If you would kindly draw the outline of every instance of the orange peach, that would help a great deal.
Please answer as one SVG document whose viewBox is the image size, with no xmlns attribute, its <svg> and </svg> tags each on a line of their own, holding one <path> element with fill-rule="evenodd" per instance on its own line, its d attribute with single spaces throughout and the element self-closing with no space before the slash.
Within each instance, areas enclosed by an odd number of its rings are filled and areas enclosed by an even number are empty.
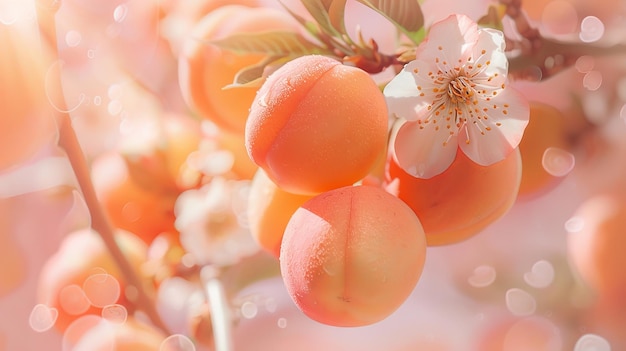
<svg viewBox="0 0 626 351">
<path fill-rule="evenodd" d="M 459 148 L 456 158 L 446 171 L 430 179 L 421 179 L 413 177 L 400 168 L 390 155 L 384 185 L 389 192 L 397 196 L 411 207 L 423 225 L 428 245 L 442 245 L 455 243 L 466 239 L 476 234 L 506 213 L 516 200 L 521 177 L 521 158 L 518 149 L 513 152 L 502 161 L 490 166 L 482 166 L 472 162 Z"/>
<path fill-rule="evenodd" d="M 542 164 L 543 155 L 546 149 L 553 147 L 565 150 L 569 148 L 565 132 L 566 124 L 565 116 L 557 109 L 549 105 L 536 102 L 530 102 L 530 119 L 519 146 L 522 162 L 522 175 L 519 193 L 520 196 L 538 195 L 556 185 L 561 178 L 557 178 L 546 171 Z"/>
<path fill-rule="evenodd" d="M 47 144 L 54 144 L 56 135 L 56 128 L 54 112 L 48 100 L 48 93 L 52 99 L 56 96 L 51 89 L 47 91 L 45 78 L 47 65 L 51 62 L 50 53 L 47 48 L 39 39 L 37 27 L 20 23 L 10 25 L 0 24 L 0 45 L 3 49 L 3 53 L 0 57 L 0 105 L 2 109 L 0 116 L 0 171 L 17 165 L 31 158 Z"/>
<path fill-rule="evenodd" d="M 258 165 L 265 170 L 270 178 L 285 191 L 304 194 L 314 194 L 353 184 L 366 176 L 374 166 L 387 141 L 387 109 L 384 97 L 376 84 L 367 73 L 357 68 L 343 65 L 338 61 L 324 56 L 308 55 L 292 60 L 273 73 L 262 86 L 251 108 L 245 132 L 245 141 L 249 156 Z"/>
<path fill-rule="evenodd" d="M 228 85 L 233 83 L 236 73 L 245 67 L 256 64 L 266 57 L 261 54 L 241 55 L 231 51 L 221 49 L 206 42 L 221 39 L 230 35 L 274 30 L 295 31 L 299 30 L 298 24 L 286 13 L 275 9 L 243 6 L 239 5 L 228 5 L 220 7 L 209 13 L 194 27 L 186 41 L 179 57 L 179 80 L 182 93 L 188 105 L 196 112 L 215 123 L 218 127 L 236 132 L 243 132 L 248 111 L 257 91 L 258 87 L 239 87 L 235 89 L 223 89 Z"/>
<path fill-rule="evenodd" d="M 570 233 L 567 237 L 569 259 L 573 268 L 590 288 L 604 299 L 613 300 L 621 300 L 626 292 L 626 272 L 624 268 L 626 261 L 624 250 L 626 246 L 626 237 L 623 232 L 626 227 L 626 202 L 623 198 L 608 194 L 606 195 L 597 195 L 583 202 L 573 215 L 572 223 L 579 223 L 580 226 L 569 228 Z"/>
<path fill-rule="evenodd" d="M 280 188 L 268 178 L 264 171 L 260 169 L 252 180 L 249 197 L 248 212 L 248 224 L 252 235 L 257 241 L 261 247 L 278 258 L 280 253 L 280 248 L 284 231 L 290 218 L 301 205 L 313 196 L 293 194 L 285 191 Z"/>
<path fill-rule="evenodd" d="M 166 348 L 161 348 L 166 337 L 162 332 L 154 327 L 131 316 L 123 323 L 111 323 L 102 319 L 92 318 L 87 318 L 83 320 L 79 320 L 71 333 L 66 333 L 64 343 L 65 345 L 70 346 L 77 350 L 110 351 L 140 351 L 169 350 Z"/>
<path fill-rule="evenodd" d="M 406 204 L 378 187 L 366 186 L 348 186 L 323 193 L 306 202 L 294 213 L 285 230 L 280 253 L 280 268 L 287 290 L 297 306 L 309 317 L 321 323 L 336 326 L 363 326 L 378 322 L 390 315 L 406 300 L 418 281 L 425 261 L 426 245 L 423 229 L 418 219 Z"/>
<path fill-rule="evenodd" d="M 46 261 L 40 273 L 38 287 L 38 298 L 40 302 L 58 310 L 58 317 L 54 326 L 60 331 L 64 331 L 74 320 L 89 314 L 101 315 L 103 305 L 116 303 L 124 305 L 129 302 L 125 294 L 126 289 L 121 272 L 109 252 L 106 246 L 98 234 L 90 229 L 83 229 L 71 233 L 66 236 L 57 252 Z M 120 248 L 133 267 L 139 267 L 147 259 L 147 246 L 137 237 L 130 233 L 118 230 L 115 238 Z"/>
<path fill-rule="evenodd" d="M 148 244 L 158 235 L 165 232 L 175 233 L 174 220 L 175 222 L 174 206 L 178 193 L 169 188 L 163 188 L 144 186 L 130 176 L 128 167 L 121 155 L 114 153 L 103 154 L 94 161 L 93 166 L 94 184 L 98 196 L 112 223 L 118 228 L 129 231 L 138 236 Z M 153 181 L 153 177 L 147 179 Z"/>
</svg>

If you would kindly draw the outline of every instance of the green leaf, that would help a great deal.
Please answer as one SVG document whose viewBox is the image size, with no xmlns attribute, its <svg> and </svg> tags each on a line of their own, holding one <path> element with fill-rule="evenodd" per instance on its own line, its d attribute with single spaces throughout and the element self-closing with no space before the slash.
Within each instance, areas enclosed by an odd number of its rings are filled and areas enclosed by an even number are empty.
<svg viewBox="0 0 626 351">
<path fill-rule="evenodd" d="M 423 14 L 418 0 L 356 0 L 371 8 L 388 19 L 410 38 L 415 42 L 419 39 L 419 33 L 423 26 L 424 22 Z"/>
<path fill-rule="evenodd" d="M 287 56 L 272 56 L 268 57 L 256 64 L 245 67 L 236 73 L 232 84 L 227 85 L 222 89 L 229 89 L 241 87 L 260 87 L 266 79 L 266 68 L 272 64 L 275 66 L 279 66 L 285 63 L 287 60 L 280 60 Z"/>
<path fill-rule="evenodd" d="M 503 25 L 502 20 L 506 13 L 506 6 L 499 4 L 497 5 L 490 5 L 488 9 L 488 13 L 481 18 L 477 22 L 480 26 L 492 28 L 503 31 Z"/>
<path fill-rule="evenodd" d="M 330 1 L 320 0 L 301 0 L 302 3 L 313 18 L 318 24 L 323 31 L 332 36 L 339 36 L 342 34 L 338 29 L 333 26 L 329 13 L 329 8 L 333 5 L 328 2 Z"/>
<path fill-rule="evenodd" d="M 247 33 L 239 34 L 235 34 L 222 39 L 209 41 L 209 43 L 230 51 L 241 54 L 257 54 L 280 55 L 294 55 L 323 54 L 327 53 L 327 50 L 309 41 L 299 33 L 282 31 L 274 31 L 270 32 Z"/>
<path fill-rule="evenodd" d="M 328 12 L 331 25 L 339 32 L 348 35 L 345 26 L 345 8 L 347 0 L 330 0 L 330 4 L 328 8 Z"/>
</svg>

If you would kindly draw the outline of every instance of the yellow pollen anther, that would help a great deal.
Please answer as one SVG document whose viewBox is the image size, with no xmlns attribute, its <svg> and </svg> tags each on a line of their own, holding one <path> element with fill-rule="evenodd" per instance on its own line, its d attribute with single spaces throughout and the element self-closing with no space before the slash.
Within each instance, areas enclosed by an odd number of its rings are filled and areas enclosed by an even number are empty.
<svg viewBox="0 0 626 351">
<path fill-rule="evenodd" d="M 481 52 L 481 54 L 485 54 L 486 52 L 487 51 L 483 49 Z"/>
</svg>

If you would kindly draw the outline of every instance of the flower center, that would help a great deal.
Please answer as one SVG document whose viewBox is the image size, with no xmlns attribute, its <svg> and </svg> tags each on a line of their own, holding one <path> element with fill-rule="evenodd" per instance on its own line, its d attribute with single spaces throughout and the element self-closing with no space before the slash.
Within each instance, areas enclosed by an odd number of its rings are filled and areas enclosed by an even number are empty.
<svg viewBox="0 0 626 351">
<path fill-rule="evenodd" d="M 465 102 L 466 104 L 470 102 L 475 93 L 474 88 L 473 89 L 474 84 L 465 76 L 460 75 L 455 78 L 449 82 L 448 87 L 448 91 L 447 93 L 452 103 Z"/>
</svg>

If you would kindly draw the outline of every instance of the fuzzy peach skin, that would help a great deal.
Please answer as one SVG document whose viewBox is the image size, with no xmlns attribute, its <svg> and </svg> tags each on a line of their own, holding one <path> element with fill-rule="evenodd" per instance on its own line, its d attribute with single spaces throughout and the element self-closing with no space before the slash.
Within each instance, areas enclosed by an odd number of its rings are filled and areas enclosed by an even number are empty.
<svg viewBox="0 0 626 351">
<path fill-rule="evenodd" d="M 420 179 L 413 177 L 401 169 L 390 155 L 389 159 L 384 187 L 391 193 L 397 196 L 408 204 L 420 219 L 425 231 L 428 245 L 443 245 L 455 243 L 471 237 L 505 214 L 516 201 L 521 177 L 521 160 L 519 149 L 513 152 L 502 161 L 487 167 L 474 163 L 459 149 L 455 160 L 445 172 L 429 179 Z"/>
<path fill-rule="evenodd" d="M 281 244 L 284 231 L 291 217 L 302 204 L 312 198 L 312 196 L 295 194 L 290 193 L 283 190 L 270 180 L 262 169 L 259 169 L 252 180 L 250 191 L 247 215 L 249 228 L 252 235 L 261 247 L 276 257 L 279 257 Z"/>
<path fill-rule="evenodd" d="M 349 186 L 323 193 L 306 202 L 294 213 L 285 230 L 280 253 L 280 269 L 288 292 L 296 304 L 309 318 L 325 324 L 336 326 L 362 326 L 372 324 L 382 320 L 391 314 L 405 301 L 419 280 L 425 262 L 426 244 L 423 229 L 418 219 L 407 205 L 378 187 L 366 186 Z"/>
<path fill-rule="evenodd" d="M 366 176 L 375 163 L 379 154 L 385 149 L 387 134 L 387 112 L 385 99 L 378 87 L 368 74 L 357 68 L 343 65 L 338 61 L 321 55 L 308 55 L 292 60 L 273 73 L 260 89 L 251 108 L 245 131 L 245 141 L 249 156 L 280 187 L 286 191 L 304 194 L 315 194 L 352 184 Z"/>
<path fill-rule="evenodd" d="M 245 123 L 249 109 L 258 87 L 240 87 L 233 89 L 222 89 L 233 83 L 235 75 L 240 69 L 256 64 L 266 57 L 261 54 L 253 54 L 243 55 L 218 48 L 207 41 L 222 39 L 230 35 L 268 31 L 288 31 L 295 32 L 299 30 L 298 23 L 286 13 L 275 9 L 251 7 L 240 5 L 227 5 L 216 9 L 209 13 L 196 24 L 186 39 L 178 62 L 180 87 L 185 101 L 196 113 L 213 122 L 220 128 L 240 133 L 244 131 Z"/>
</svg>

